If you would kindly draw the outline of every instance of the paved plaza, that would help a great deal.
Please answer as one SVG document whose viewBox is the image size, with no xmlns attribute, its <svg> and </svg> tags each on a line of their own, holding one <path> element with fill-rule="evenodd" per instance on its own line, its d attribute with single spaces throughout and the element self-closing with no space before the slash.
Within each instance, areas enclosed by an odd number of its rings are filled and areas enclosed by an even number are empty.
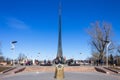
<svg viewBox="0 0 120 80">
<path fill-rule="evenodd" d="M 119 74 L 118 76 L 116 75 L 112 75 L 96 72 L 67 72 L 66 71 L 64 80 L 120 80 Z M 0 80 L 56 80 L 52 77 L 54 77 L 54 73 L 52 72 L 46 72 L 48 73 L 44 72 L 28 72 L 30 73 L 26 72 L 27 73 L 23 72 L 25 73 L 21 72 L 23 73 L 14 74 L 9 76 L 5 76 L 1 79 Z"/>
</svg>

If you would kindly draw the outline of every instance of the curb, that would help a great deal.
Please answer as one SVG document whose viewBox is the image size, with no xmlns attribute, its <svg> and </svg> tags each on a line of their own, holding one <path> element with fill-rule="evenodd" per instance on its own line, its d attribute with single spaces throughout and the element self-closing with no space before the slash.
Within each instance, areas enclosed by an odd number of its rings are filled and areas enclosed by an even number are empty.
<svg viewBox="0 0 120 80">
<path fill-rule="evenodd" d="M 19 69 L 14 71 L 14 73 L 18 73 L 24 70 L 26 67 L 23 67 Z"/>
<path fill-rule="evenodd" d="M 95 67 L 96 71 L 108 74 L 110 73 L 108 72 L 103 69 L 99 67 Z"/>
<path fill-rule="evenodd" d="M 106 69 L 119 74 L 120 72 L 117 71 L 106 67 L 103 67 Z"/>
</svg>

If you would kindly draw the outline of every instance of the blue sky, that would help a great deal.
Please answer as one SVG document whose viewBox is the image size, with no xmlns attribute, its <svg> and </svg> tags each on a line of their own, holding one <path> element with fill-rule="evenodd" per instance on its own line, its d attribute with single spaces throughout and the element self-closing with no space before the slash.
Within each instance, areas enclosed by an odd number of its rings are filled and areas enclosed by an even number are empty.
<svg viewBox="0 0 120 80">
<path fill-rule="evenodd" d="M 5 57 L 16 58 L 18 58 L 17 57 L 19 53 L 23 53 L 29 57 L 27 58 L 36 58 L 41 60 L 46 58 L 51 59 L 55 58 L 57 53 L 58 39 L 58 10 L 59 0 L 0 0 L 0 40 L 2 44 L 2 48 L 1 49 Z M 70 58 L 74 57 L 76 59 L 85 59 L 88 57 L 90 57 L 91 49 L 89 42 L 90 38 L 86 31 L 87 28 L 90 27 L 90 23 L 93 23 L 97 21 L 103 22 L 104 21 L 111 23 L 113 27 L 114 36 L 113 40 L 117 43 L 119 44 L 120 42 L 119 36 L 120 32 L 119 33 L 120 27 L 120 1 L 118 0 L 62 0 L 62 39 L 63 55 L 67 57 L 65 58 Z M 15 50 L 13 53 L 10 48 L 11 47 L 10 42 L 15 40 L 19 41 L 17 42 L 15 46 Z M 40 52 L 40 55 L 37 54 Z M 79 54 L 82 53 L 81 55 Z"/>
</svg>

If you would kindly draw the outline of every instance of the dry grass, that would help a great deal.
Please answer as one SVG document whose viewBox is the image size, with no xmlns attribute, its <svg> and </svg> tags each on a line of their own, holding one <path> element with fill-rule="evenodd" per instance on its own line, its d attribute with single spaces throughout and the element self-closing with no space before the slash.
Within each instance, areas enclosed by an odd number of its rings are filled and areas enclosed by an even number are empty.
<svg viewBox="0 0 120 80">
<path fill-rule="evenodd" d="M 0 67 L 0 72 L 4 71 L 5 70 L 11 68 L 9 67 Z"/>
</svg>

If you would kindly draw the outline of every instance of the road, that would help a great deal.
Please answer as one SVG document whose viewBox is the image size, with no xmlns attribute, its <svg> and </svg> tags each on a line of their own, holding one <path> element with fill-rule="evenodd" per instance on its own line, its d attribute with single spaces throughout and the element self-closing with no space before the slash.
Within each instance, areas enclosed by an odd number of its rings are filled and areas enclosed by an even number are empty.
<svg viewBox="0 0 120 80">
<path fill-rule="evenodd" d="M 97 72 L 67 72 L 66 71 L 64 80 L 120 80 L 120 77 L 115 75 L 106 74 Z M 56 80 L 52 77 L 54 77 L 54 73 L 52 72 L 46 72 L 48 73 L 44 72 L 31 72 L 27 73 L 29 72 L 25 73 L 26 72 L 22 73 L 24 72 L 16 74 L 15 74 L 3 77 L 1 80 Z"/>
</svg>

